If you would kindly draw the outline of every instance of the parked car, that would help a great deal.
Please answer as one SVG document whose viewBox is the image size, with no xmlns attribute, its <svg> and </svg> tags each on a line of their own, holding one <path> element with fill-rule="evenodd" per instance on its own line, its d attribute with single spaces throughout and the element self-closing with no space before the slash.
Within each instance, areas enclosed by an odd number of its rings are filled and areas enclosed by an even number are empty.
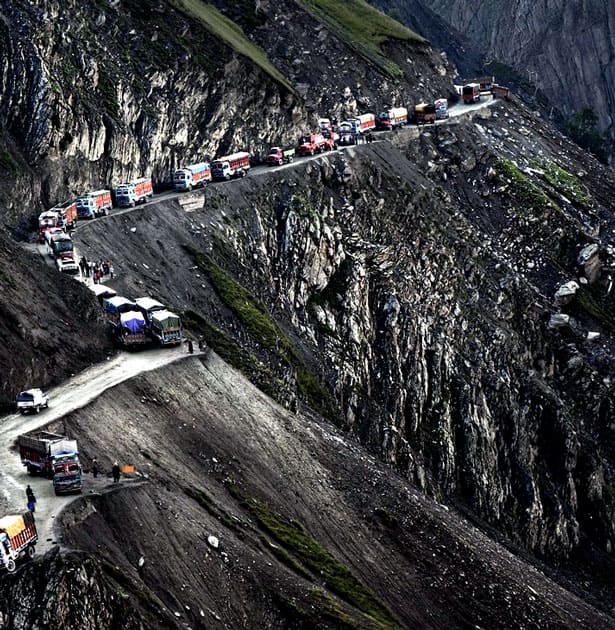
<svg viewBox="0 0 615 630">
<path fill-rule="evenodd" d="M 34 388 L 32 389 L 26 390 L 19 393 L 16 400 L 17 408 L 22 414 L 29 412 L 39 413 L 41 408 L 47 408 L 49 399 L 47 395 L 39 388 Z"/>
</svg>

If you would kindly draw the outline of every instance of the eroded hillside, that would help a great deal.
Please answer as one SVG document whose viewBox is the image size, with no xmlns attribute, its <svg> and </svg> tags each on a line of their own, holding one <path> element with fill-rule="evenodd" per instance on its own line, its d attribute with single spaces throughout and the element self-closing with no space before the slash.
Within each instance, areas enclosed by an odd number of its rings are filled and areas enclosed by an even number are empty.
<svg viewBox="0 0 615 630">
<path fill-rule="evenodd" d="M 307 404 L 353 435 L 429 492 L 453 497 L 518 543 L 540 555 L 565 560 L 583 551 L 608 564 L 613 544 L 613 464 L 610 381 L 613 351 L 610 282 L 611 254 L 611 176 L 518 105 L 500 105 L 478 115 L 475 121 L 440 127 L 412 139 L 412 132 L 401 132 L 394 141 L 406 154 L 386 142 L 282 171 L 207 190 L 204 195 L 187 196 L 157 212 L 145 209 L 83 227 L 76 236 L 86 251 L 97 257 L 114 248 L 119 262 L 118 290 L 132 297 L 149 290 L 183 311 L 187 323 L 227 360 L 290 410 Z M 574 279 L 577 283 L 577 294 L 555 298 L 558 288 Z"/>
<path fill-rule="evenodd" d="M 134 463 L 147 477 L 146 482 L 125 480 L 109 493 L 86 496 L 62 515 L 63 544 L 82 551 L 30 565 L 17 577 L 12 598 L 1 597 L 0 609 L 8 626 L 18 620 L 24 628 L 50 621 L 72 624 L 71 604 L 81 610 L 81 627 L 96 627 L 97 618 L 110 628 L 124 613 L 127 627 L 259 628 L 393 628 L 492 627 L 565 628 L 610 627 L 611 621 L 478 532 L 450 510 L 424 498 L 413 487 L 364 452 L 360 446 L 309 413 L 293 414 L 279 407 L 213 353 L 206 359 L 191 359 L 118 386 L 81 411 L 65 418 L 63 428 L 78 438 L 86 466 L 95 455 L 106 469 L 116 457 Z M 51 593 L 62 593 L 61 602 L 46 609 L 31 605 L 32 586 L 48 575 L 62 578 L 64 589 L 48 588 Z"/>
</svg>

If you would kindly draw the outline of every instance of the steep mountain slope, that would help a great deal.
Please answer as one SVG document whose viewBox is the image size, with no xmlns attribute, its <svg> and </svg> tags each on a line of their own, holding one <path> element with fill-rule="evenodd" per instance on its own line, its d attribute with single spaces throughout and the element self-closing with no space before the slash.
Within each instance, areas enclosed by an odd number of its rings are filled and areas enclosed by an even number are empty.
<svg viewBox="0 0 615 630">
<path fill-rule="evenodd" d="M 99 618 L 113 628 L 124 613 L 131 627 L 178 624 L 289 627 L 468 627 L 612 627 L 615 516 L 612 379 L 615 350 L 612 283 L 615 266 L 614 177 L 514 98 L 440 126 L 400 129 L 385 140 L 158 202 L 133 211 L 79 225 L 74 240 L 89 259 L 113 258 L 117 275 L 112 286 L 130 298 L 150 293 L 181 313 L 189 334 L 202 337 L 219 356 L 129 382 L 63 422 L 78 437 L 85 459 L 135 461 L 151 482 L 83 501 L 63 517 L 64 540 L 76 553 L 32 564 L 0 583 L 0 612 L 15 625 L 70 623 L 80 601 L 91 628 Z M 195 2 L 72 5 L 70 21 L 52 3 L 14 4 L 3 31 L 2 132 L 9 150 L 1 162 L 16 182 L 4 198 L 5 224 L 25 223 L 40 200 L 149 170 L 162 181 L 176 164 L 213 152 L 245 146 L 256 152 L 275 138 L 290 138 L 325 110 L 339 113 L 446 93 L 453 70 L 422 41 L 381 21 L 386 34 L 370 34 L 325 0 L 237 5 L 220 1 L 212 5 Z M 0 259 L 2 282 L 21 281 L 0 297 L 9 322 L 0 354 L 7 398 L 30 375 L 48 383 L 100 356 L 109 347 L 96 302 L 84 286 L 56 275 L 1 234 L 7 245 Z M 40 352 L 27 335 L 53 321 Z M 550 575 L 559 587 L 530 570 L 525 559 Z M 510 546 L 511 557 L 475 528 Z M 46 35 L 35 34 L 34 25 L 49 17 Z M 66 89 L 78 74 L 87 90 Z M 38 609 L 27 605 L 34 591 L 44 600 Z M 206 540 L 211 530 L 224 546 Z"/>
<path fill-rule="evenodd" d="M 520 106 L 508 104 L 480 113 L 476 123 L 463 122 L 419 134 L 409 129 L 393 138 L 408 156 L 386 143 L 208 190 L 202 195 L 188 195 L 155 214 L 148 208 L 81 228 L 76 238 L 94 258 L 115 246 L 121 294 L 141 295 L 145 287 L 185 313 L 185 320 L 218 352 L 289 409 L 309 405 L 352 433 L 431 493 L 457 497 L 463 505 L 533 552 L 563 562 L 582 553 L 609 567 L 613 545 L 613 462 L 610 383 L 613 351 L 610 284 L 612 261 L 611 175 Z M 569 305 L 553 298 L 558 288 L 575 277 L 581 288 Z M 579 266 L 576 258 L 589 243 L 598 251 Z M 533 165 L 527 176 L 510 160 Z M 571 173 L 584 167 L 584 183 Z M 594 275 L 601 256 L 605 271 Z"/>
<path fill-rule="evenodd" d="M 112 349 L 106 330 L 106 322 L 90 295 L 71 278 L 64 276 L 14 243 L 3 231 L 0 235 L 0 284 L 2 288 L 0 296 L 0 361 L 2 376 L 0 383 L 0 409 L 4 410 L 14 403 L 16 392 L 32 387 L 52 385 L 92 363 L 103 360 Z"/>
<path fill-rule="evenodd" d="M 83 627 L 94 627 L 97 614 L 107 627 L 125 610 L 128 627 L 147 627 L 148 616 L 156 627 L 232 628 L 438 628 L 447 627 L 608 628 L 615 624 L 471 527 L 453 511 L 428 500 L 346 438 L 309 414 L 292 414 L 274 404 L 212 353 L 207 359 L 193 359 L 121 385 L 65 421 L 65 428 L 78 438 L 86 462 L 95 454 L 106 469 L 116 457 L 134 463 L 149 478 L 135 486 L 127 480 L 107 494 L 86 496 L 61 517 L 65 544 L 88 553 L 85 562 L 75 555 L 31 565 L 19 576 L 14 598 L 0 597 L 0 609 L 9 625 L 17 619 L 32 627 L 43 620 L 71 622 L 69 601 L 82 610 Z M 54 618 L 43 607 L 31 606 L 30 584 L 43 581 L 46 575 L 53 575 L 52 590 L 62 604 L 54 604 Z M 62 589 L 55 588 L 58 573 L 63 578 Z"/>
<path fill-rule="evenodd" d="M 615 70 L 612 25 L 615 20 L 615 5 L 607 0 L 590 0 L 581 2 L 549 1 L 530 2 L 523 0 L 484 3 L 477 0 L 428 0 L 425 4 L 454 28 L 465 35 L 487 62 L 494 60 L 507 64 L 535 84 L 547 95 L 552 105 L 568 117 L 575 111 L 588 105 L 598 114 L 601 128 L 606 131 L 610 139 L 610 152 L 612 156 L 615 134 L 612 117 L 615 100 Z M 401 11 L 407 3 L 398 1 Z M 428 37 L 430 31 L 418 31 Z"/>
</svg>

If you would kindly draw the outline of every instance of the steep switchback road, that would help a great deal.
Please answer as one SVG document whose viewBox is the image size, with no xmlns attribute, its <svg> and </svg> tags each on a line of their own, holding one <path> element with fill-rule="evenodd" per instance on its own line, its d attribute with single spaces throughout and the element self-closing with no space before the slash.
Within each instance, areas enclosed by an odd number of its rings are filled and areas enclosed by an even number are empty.
<svg viewBox="0 0 615 630">
<path fill-rule="evenodd" d="M 55 497 L 51 480 L 40 477 L 30 477 L 21 461 L 15 446 L 18 435 L 41 428 L 69 413 L 85 406 L 105 391 L 141 373 L 159 368 L 188 356 L 183 347 L 174 349 L 159 349 L 132 354 L 122 353 L 104 363 L 95 365 L 79 374 L 62 385 L 51 390 L 49 408 L 39 414 L 27 415 L 13 414 L 0 419 L 0 513 L 25 510 L 26 506 L 25 488 L 28 483 L 32 486 L 37 500 L 35 517 L 39 534 L 38 552 L 46 552 L 53 543 L 53 525 L 56 515 L 78 495 Z M 84 477 L 83 493 L 99 490 L 108 483 L 104 471 L 96 484 L 89 474 Z"/>
</svg>

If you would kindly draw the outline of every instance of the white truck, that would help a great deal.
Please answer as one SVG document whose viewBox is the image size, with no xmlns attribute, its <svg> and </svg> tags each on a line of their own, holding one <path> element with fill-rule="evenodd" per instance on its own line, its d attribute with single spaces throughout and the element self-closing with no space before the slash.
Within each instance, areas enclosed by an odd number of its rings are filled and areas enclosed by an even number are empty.
<svg viewBox="0 0 615 630">
<path fill-rule="evenodd" d="M 10 573 L 16 571 L 16 560 L 25 556 L 29 558 L 33 557 L 35 553 L 35 546 L 38 540 L 38 535 L 32 512 L 27 511 L 20 514 L 11 514 L 0 518 L 0 565 Z"/>
<path fill-rule="evenodd" d="M 136 204 L 145 203 L 153 197 L 153 188 L 151 178 L 140 178 L 134 181 L 119 184 L 115 190 L 116 203 L 120 207 L 135 207 Z"/>
<path fill-rule="evenodd" d="M 17 409 L 23 414 L 30 412 L 39 413 L 41 408 L 48 408 L 48 396 L 39 388 L 34 388 L 32 389 L 26 390 L 19 393 L 16 399 Z"/>
<path fill-rule="evenodd" d="M 228 180 L 245 176 L 250 168 L 250 154 L 246 152 L 239 152 L 230 155 L 221 157 L 212 162 L 211 169 L 212 178 L 215 180 Z"/>
</svg>

